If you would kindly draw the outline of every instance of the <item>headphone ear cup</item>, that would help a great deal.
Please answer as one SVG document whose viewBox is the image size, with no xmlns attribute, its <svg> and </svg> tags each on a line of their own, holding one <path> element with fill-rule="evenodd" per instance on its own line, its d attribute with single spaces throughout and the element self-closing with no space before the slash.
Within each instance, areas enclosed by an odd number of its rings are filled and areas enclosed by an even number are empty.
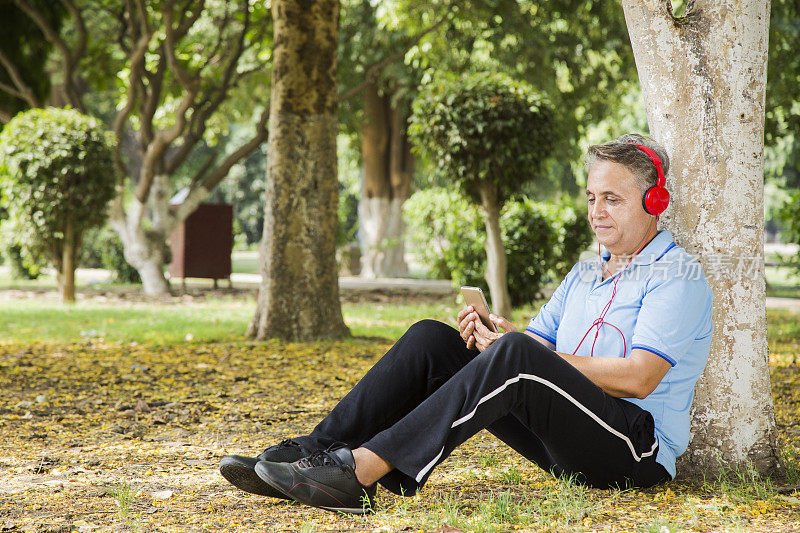
<svg viewBox="0 0 800 533">
<path fill-rule="evenodd" d="M 666 210 L 669 204 L 669 200 L 670 196 L 668 190 L 662 186 L 656 185 L 648 189 L 643 196 L 642 201 L 643 207 L 646 212 L 654 216 L 658 216 Z"/>
</svg>

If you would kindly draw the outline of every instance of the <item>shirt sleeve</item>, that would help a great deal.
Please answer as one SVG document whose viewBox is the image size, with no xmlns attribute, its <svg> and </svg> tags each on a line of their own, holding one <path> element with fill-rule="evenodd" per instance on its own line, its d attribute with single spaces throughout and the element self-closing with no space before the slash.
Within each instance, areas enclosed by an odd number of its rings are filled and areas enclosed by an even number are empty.
<svg viewBox="0 0 800 533">
<path fill-rule="evenodd" d="M 642 349 L 658 355 L 674 366 L 679 363 L 694 341 L 711 334 L 713 294 L 705 279 L 687 279 L 676 276 L 654 280 L 644 295 L 633 333 L 631 349 Z"/>
<path fill-rule="evenodd" d="M 538 335 L 546 339 L 555 345 L 556 343 L 557 332 L 562 316 L 567 289 L 568 281 L 572 272 L 570 272 L 555 290 L 550 299 L 540 310 L 536 317 L 532 318 L 525 330 Z"/>
</svg>

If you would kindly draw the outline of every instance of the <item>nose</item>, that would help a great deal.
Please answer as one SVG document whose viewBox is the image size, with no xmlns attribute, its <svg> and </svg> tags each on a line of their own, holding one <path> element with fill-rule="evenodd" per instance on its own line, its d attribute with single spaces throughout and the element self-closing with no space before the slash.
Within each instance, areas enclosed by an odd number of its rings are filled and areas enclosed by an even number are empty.
<svg viewBox="0 0 800 533">
<path fill-rule="evenodd" d="M 593 204 L 590 206 L 589 213 L 592 219 L 603 218 L 606 214 L 606 208 L 605 203 L 602 199 L 596 198 Z"/>
</svg>

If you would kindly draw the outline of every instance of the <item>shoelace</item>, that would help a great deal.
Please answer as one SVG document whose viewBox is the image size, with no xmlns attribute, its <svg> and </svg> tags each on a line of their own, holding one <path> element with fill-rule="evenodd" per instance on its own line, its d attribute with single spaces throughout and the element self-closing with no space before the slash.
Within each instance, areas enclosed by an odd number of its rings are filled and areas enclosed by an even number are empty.
<svg viewBox="0 0 800 533">
<path fill-rule="evenodd" d="M 293 447 L 300 448 L 300 445 L 291 439 L 285 439 L 274 447 L 278 449 L 288 447 Z M 272 448 L 273 447 L 268 447 L 270 448 L 265 449 L 263 453 Z"/>
<path fill-rule="evenodd" d="M 351 469 L 337 457 L 330 454 L 334 450 L 333 445 L 325 450 L 317 450 L 313 452 L 307 457 L 300 459 L 298 463 L 300 467 L 305 468 L 324 466 L 334 466 L 339 467 L 349 478 L 351 475 Z"/>
</svg>

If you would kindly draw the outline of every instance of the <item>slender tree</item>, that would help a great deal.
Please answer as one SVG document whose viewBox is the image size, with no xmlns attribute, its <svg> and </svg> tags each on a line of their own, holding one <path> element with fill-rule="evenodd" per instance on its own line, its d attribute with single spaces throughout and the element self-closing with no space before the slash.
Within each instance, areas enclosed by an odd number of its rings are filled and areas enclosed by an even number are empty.
<svg viewBox="0 0 800 533">
<path fill-rule="evenodd" d="M 362 253 L 362 277 L 403 277 L 408 273 L 404 255 L 402 205 L 409 196 L 413 180 L 414 160 L 407 134 L 407 124 L 408 114 L 401 103 L 392 104 L 392 94 L 381 94 L 376 83 L 369 83 L 364 90 L 363 125 L 361 135 L 363 166 L 363 180 L 359 211 L 360 231 L 365 244 Z"/>
<path fill-rule="evenodd" d="M 500 227 L 500 212 L 507 198 L 538 177 L 554 143 L 552 111 L 529 86 L 496 73 L 477 73 L 472 75 L 443 76 L 425 87 L 415 101 L 410 133 L 417 150 L 433 164 L 442 177 L 460 186 L 483 210 L 486 216 L 486 248 L 487 264 L 485 278 L 490 290 L 494 312 L 510 317 L 511 305 L 507 283 L 507 258 Z"/>
<path fill-rule="evenodd" d="M 296 0 L 272 0 L 272 9 L 275 47 L 271 99 L 264 234 L 260 251 L 260 269 L 262 278 L 255 315 L 248 330 L 250 336 L 260 339 L 271 337 L 305 340 L 346 336 L 349 332 L 341 315 L 335 254 L 337 228 L 338 182 L 336 142 L 338 102 L 336 78 L 339 8 L 339 0 L 314 0 L 300 3 Z"/>
<path fill-rule="evenodd" d="M 763 164 L 764 116 L 769 0 L 699 0 L 688 2 L 684 16 L 675 17 L 669 0 L 625 0 L 623 4 L 646 106 L 651 134 L 665 145 L 672 158 L 668 185 L 672 191 L 672 204 L 661 220 L 674 234 L 677 242 L 700 258 L 714 293 L 714 333 L 709 363 L 696 388 L 692 419 L 692 442 L 679 467 L 685 472 L 753 464 L 759 472 L 770 472 L 780 463 L 769 377 L 763 260 Z"/>
</svg>

